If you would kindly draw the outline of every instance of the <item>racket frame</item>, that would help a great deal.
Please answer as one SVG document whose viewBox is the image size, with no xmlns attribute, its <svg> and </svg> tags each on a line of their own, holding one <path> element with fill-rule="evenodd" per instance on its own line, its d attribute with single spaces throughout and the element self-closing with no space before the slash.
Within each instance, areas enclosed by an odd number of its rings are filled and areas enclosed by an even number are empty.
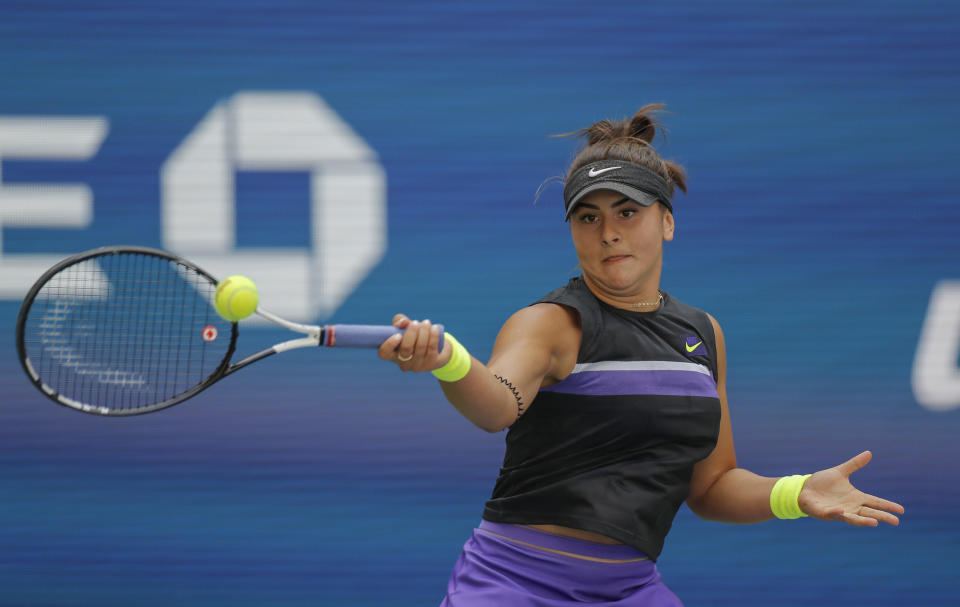
<svg viewBox="0 0 960 607">
<path fill-rule="evenodd" d="M 254 313 L 270 322 L 306 336 L 281 342 L 246 357 L 232 364 L 231 360 L 235 352 L 239 333 L 237 321 L 231 322 L 230 341 L 219 365 L 206 377 L 195 385 L 174 396 L 157 403 L 129 408 L 110 407 L 80 402 L 62 394 L 45 383 L 30 361 L 25 342 L 25 330 L 30 311 L 37 296 L 50 279 L 66 268 L 89 259 L 119 254 L 140 254 L 163 259 L 190 269 L 206 279 L 215 287 L 219 283 L 216 278 L 192 262 L 163 250 L 139 246 L 116 245 L 93 249 L 70 256 L 59 262 L 42 274 L 28 291 L 18 314 L 16 333 L 18 358 L 27 376 L 37 389 L 58 404 L 82 412 L 114 417 L 139 415 L 164 409 L 189 399 L 225 377 L 253 363 L 278 353 L 300 348 L 323 346 L 337 346 L 337 331 L 339 327 L 342 336 L 352 339 L 342 339 L 342 347 L 360 347 L 373 348 L 392 334 L 403 332 L 399 329 L 386 325 L 307 325 L 286 320 L 258 306 Z M 439 351 L 443 349 L 443 325 L 437 325 L 440 331 Z M 356 343 L 357 331 L 365 334 L 365 343 Z M 371 338 L 369 331 L 375 331 L 375 336 Z"/>
<path fill-rule="evenodd" d="M 217 368 L 199 383 L 181 393 L 158 403 L 131 409 L 115 408 L 81 402 L 64 395 L 45 383 L 30 361 L 25 345 L 25 329 L 28 316 L 36 297 L 52 277 L 67 267 L 78 264 L 89 259 L 119 254 L 142 254 L 165 259 L 188 268 L 207 279 L 216 287 L 217 279 L 195 264 L 183 258 L 165 251 L 141 246 L 115 245 L 88 250 L 65 258 L 50 268 L 40 276 L 28 291 L 19 310 L 16 327 L 16 343 L 19 360 L 27 376 L 37 389 L 56 403 L 74 410 L 106 416 L 130 416 L 152 412 L 177 404 L 194 396 L 223 377 L 229 368 L 229 364 L 235 350 L 238 337 L 238 323 L 232 323 L 230 339 L 226 352 Z"/>
</svg>

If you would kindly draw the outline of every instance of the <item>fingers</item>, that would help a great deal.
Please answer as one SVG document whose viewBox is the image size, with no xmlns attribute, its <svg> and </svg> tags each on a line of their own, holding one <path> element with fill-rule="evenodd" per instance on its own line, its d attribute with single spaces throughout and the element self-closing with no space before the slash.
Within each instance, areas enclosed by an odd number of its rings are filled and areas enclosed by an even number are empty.
<svg viewBox="0 0 960 607">
<path fill-rule="evenodd" d="M 428 338 L 428 342 L 426 348 L 427 352 L 439 352 L 440 331 L 438 326 L 431 326 Z"/>
<path fill-rule="evenodd" d="M 905 511 L 904 507 L 898 503 L 873 496 L 867 495 L 863 501 L 863 506 L 859 507 L 858 515 L 875 519 L 879 522 L 883 522 L 895 526 L 899 526 L 899 518 L 895 515 L 899 514 L 902 515 Z"/>
<path fill-rule="evenodd" d="M 897 503 L 856 492 L 861 497 L 851 496 L 843 504 L 828 506 L 821 504 L 811 504 L 808 513 L 809 515 L 822 520 L 843 522 L 855 526 L 877 526 L 880 522 L 898 526 L 900 521 L 897 514 L 904 514 L 904 508 Z"/>
<path fill-rule="evenodd" d="M 868 495 L 864 501 L 864 506 L 904 515 L 905 510 L 903 506 L 897 503 L 870 495 Z"/>
<path fill-rule="evenodd" d="M 861 492 L 850 483 L 849 475 L 862 468 L 871 460 L 872 455 L 869 451 L 865 451 L 834 468 L 820 471 L 811 476 L 805 484 L 798 499 L 801 508 L 810 516 L 823 520 L 844 522 L 856 526 L 876 526 L 881 522 L 896 526 L 900 523 L 898 516 L 904 514 L 904 507 L 898 503 Z"/>
<path fill-rule="evenodd" d="M 889 512 L 864 505 L 859 506 L 840 506 L 827 509 L 813 509 L 808 514 L 821 520 L 843 522 L 854 526 L 869 527 L 876 527 L 881 522 L 897 526 L 899 525 L 899 518 Z"/>
<path fill-rule="evenodd" d="M 381 359 L 394 361 L 403 371 L 423 371 L 437 368 L 439 355 L 437 351 L 440 337 L 439 327 L 432 324 L 430 320 L 417 321 L 412 320 L 401 314 L 397 314 L 393 320 L 394 326 L 404 329 L 403 333 L 392 336 L 382 344 L 378 352 Z"/>
<path fill-rule="evenodd" d="M 396 361 L 397 357 L 397 351 L 405 333 L 398 333 L 385 340 L 378 349 L 378 355 L 380 359 L 387 360 Z M 405 329 L 411 324 L 411 320 L 402 313 L 398 313 L 393 318 L 392 322 L 393 326 L 401 329 Z"/>
<path fill-rule="evenodd" d="M 839 520 L 855 526 L 876 526 L 881 522 L 896 526 L 898 526 L 900 521 L 896 514 L 904 514 L 905 508 L 898 503 L 856 491 L 860 497 L 850 504 Z M 865 451 L 835 468 L 842 474 L 847 477 L 866 466 L 872 460 L 872 452 Z"/>
<path fill-rule="evenodd" d="M 895 526 L 899 526 L 899 518 L 889 512 L 882 510 L 871 508 L 867 506 L 862 506 L 853 512 L 845 513 L 841 520 L 849 524 L 856 526 L 877 526 L 882 522 Z"/>
<path fill-rule="evenodd" d="M 853 526 L 868 527 L 874 527 L 878 526 L 878 522 L 876 519 L 852 513 L 845 513 L 840 520 Z"/>
<path fill-rule="evenodd" d="M 424 344 L 422 350 L 426 349 L 425 344 L 429 340 L 430 320 L 421 321 L 411 320 L 407 325 L 407 330 L 403 332 L 403 338 L 397 348 L 397 360 L 404 363 L 409 361 L 418 354 L 417 349 L 418 344 Z"/>
<path fill-rule="evenodd" d="M 836 467 L 845 475 L 849 477 L 853 473 L 867 465 L 872 460 L 872 453 L 869 451 L 865 451 Z"/>
<path fill-rule="evenodd" d="M 866 517 L 876 520 L 878 523 L 883 522 L 895 526 L 899 526 L 899 518 L 893 514 L 887 511 L 879 509 L 875 509 L 867 506 L 864 506 L 859 509 L 858 514 L 859 516 Z"/>
<path fill-rule="evenodd" d="M 378 355 L 380 359 L 395 361 L 396 359 L 396 351 L 402 339 L 402 334 L 395 334 L 383 342 L 378 349 Z"/>
</svg>

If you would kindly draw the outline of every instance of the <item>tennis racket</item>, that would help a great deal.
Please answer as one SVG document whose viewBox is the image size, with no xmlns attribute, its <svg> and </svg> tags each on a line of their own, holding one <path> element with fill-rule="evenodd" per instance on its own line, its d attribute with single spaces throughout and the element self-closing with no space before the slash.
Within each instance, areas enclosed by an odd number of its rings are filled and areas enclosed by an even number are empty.
<svg viewBox="0 0 960 607">
<path fill-rule="evenodd" d="M 45 272 L 28 292 L 19 312 L 16 334 L 18 354 L 23 367 L 33 384 L 54 402 L 83 412 L 107 416 L 129 416 L 157 411 L 185 401 L 225 377 L 253 363 L 277 353 L 305 347 L 377 348 L 388 338 L 402 330 L 388 325 L 306 325 L 288 321 L 258 307 L 256 315 L 306 336 L 281 342 L 232 363 L 239 332 L 238 324 L 219 317 L 212 303 L 218 280 L 189 261 L 160 250 L 141 247 L 115 246 L 90 250 L 65 259 Z M 443 329 L 440 325 L 441 350 L 443 346 Z"/>
</svg>

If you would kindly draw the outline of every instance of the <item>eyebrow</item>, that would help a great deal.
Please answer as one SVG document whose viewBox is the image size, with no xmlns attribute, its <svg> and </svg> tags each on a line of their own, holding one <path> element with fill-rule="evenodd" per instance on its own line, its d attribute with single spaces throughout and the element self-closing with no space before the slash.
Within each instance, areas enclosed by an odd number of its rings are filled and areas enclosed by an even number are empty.
<svg viewBox="0 0 960 607">
<path fill-rule="evenodd" d="M 630 202 L 635 202 L 628 197 L 623 197 L 623 198 L 612 204 L 610 208 L 615 208 L 625 203 Z M 598 206 L 588 203 L 580 202 L 577 206 L 577 210 L 582 207 L 599 210 Z"/>
</svg>

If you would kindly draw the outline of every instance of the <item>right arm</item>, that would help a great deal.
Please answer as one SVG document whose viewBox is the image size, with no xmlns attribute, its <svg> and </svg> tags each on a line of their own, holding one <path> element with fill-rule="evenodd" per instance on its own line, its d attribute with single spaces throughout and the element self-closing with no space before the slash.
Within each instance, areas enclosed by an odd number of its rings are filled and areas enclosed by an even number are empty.
<svg viewBox="0 0 960 607">
<path fill-rule="evenodd" d="M 518 392 L 526 410 L 541 387 L 555 383 L 570 373 L 576 361 L 581 336 L 577 314 L 566 307 L 554 304 L 536 304 L 514 313 L 499 331 L 490 360 L 485 365 L 473 357 L 468 374 L 456 382 L 439 381 L 446 398 L 461 414 L 477 426 L 489 432 L 497 432 L 513 424 L 519 416 L 517 397 L 497 376 L 509 381 Z M 436 352 L 440 331 L 428 321 L 418 322 L 399 314 L 394 319 L 394 325 L 405 330 L 404 334 L 390 338 L 380 346 L 379 358 L 396 362 L 403 370 L 426 371 L 442 367 L 450 359 L 451 345 L 445 344 L 443 352 Z"/>
</svg>

